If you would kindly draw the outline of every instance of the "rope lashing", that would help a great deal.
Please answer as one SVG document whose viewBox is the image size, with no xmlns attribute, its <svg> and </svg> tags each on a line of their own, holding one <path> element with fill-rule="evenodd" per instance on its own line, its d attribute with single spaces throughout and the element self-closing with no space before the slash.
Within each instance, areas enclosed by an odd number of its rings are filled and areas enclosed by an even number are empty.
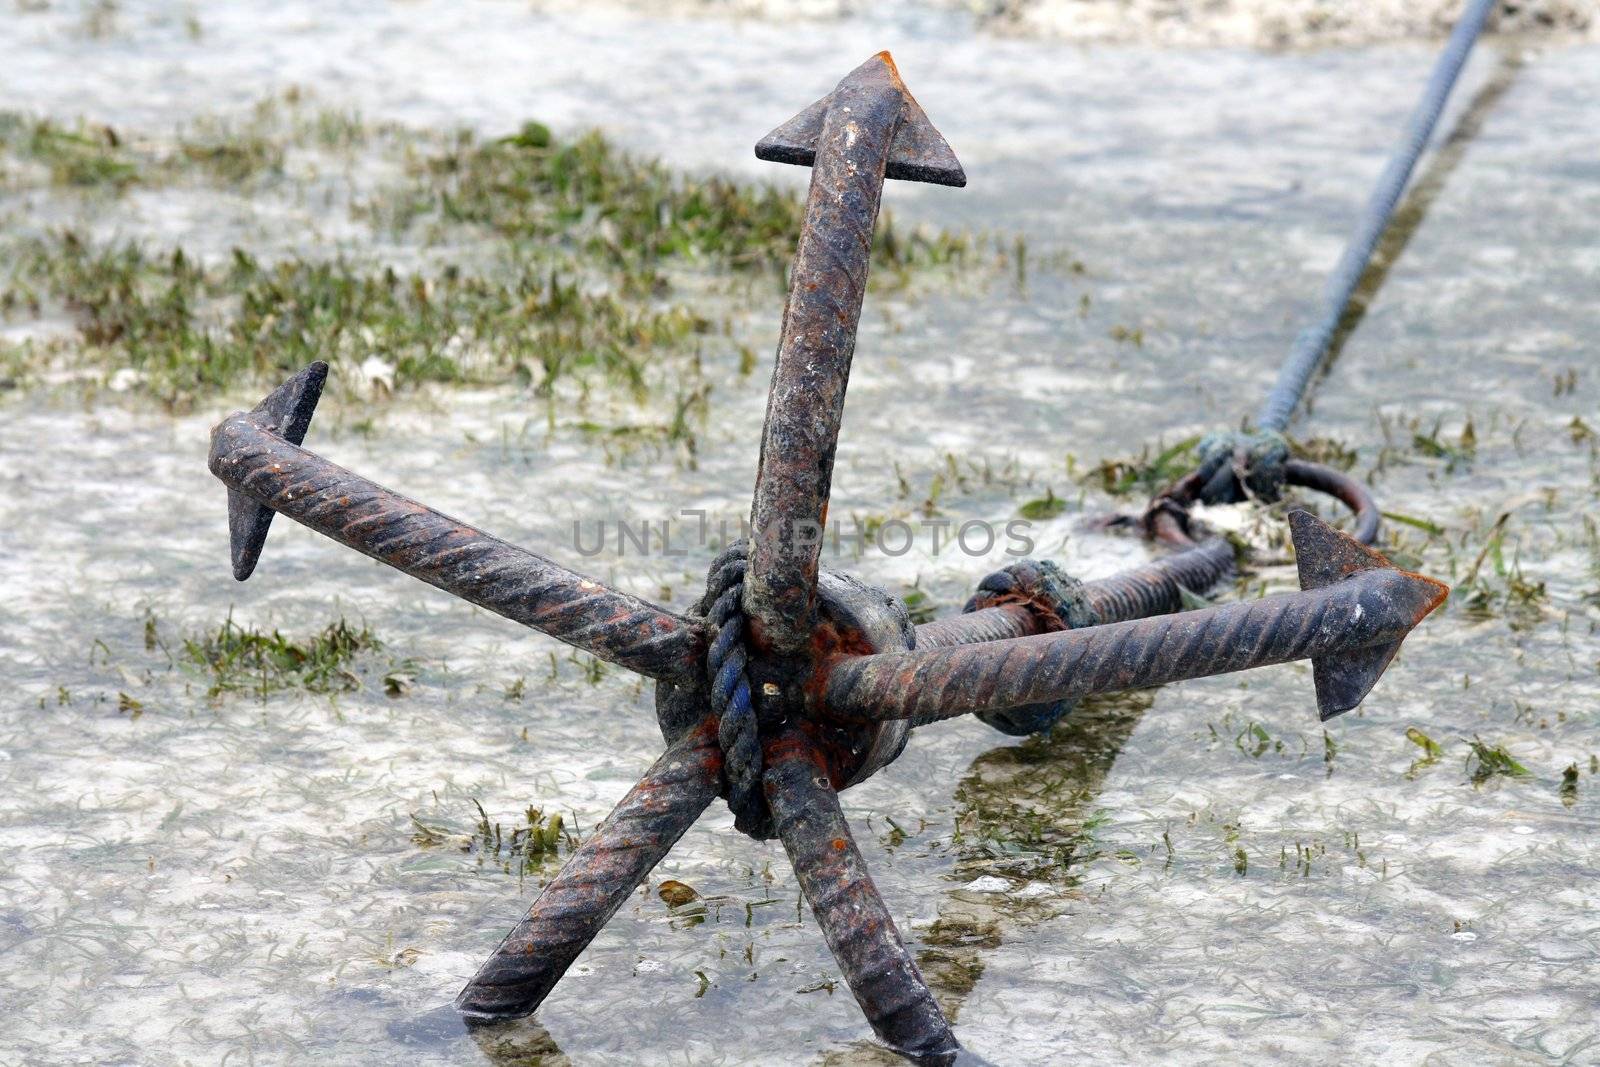
<svg viewBox="0 0 1600 1067">
<path fill-rule="evenodd" d="M 1093 626 L 1100 621 L 1083 583 L 1049 560 L 1030 560 L 1013 564 L 984 578 L 963 609 L 964 615 L 1004 604 L 1023 604 L 1037 617 L 1042 633 Z M 1046 732 L 1072 709 L 1074 701 L 1057 701 L 982 712 L 977 717 L 996 730 L 1014 737 Z"/>
<path fill-rule="evenodd" d="M 710 704 L 718 723 L 718 741 L 723 753 L 728 805 L 735 815 L 735 825 L 740 831 L 762 840 L 771 836 L 772 819 L 762 789 L 762 753 L 754 702 L 746 669 L 748 660 L 744 646 L 747 630 L 742 601 L 748 562 L 748 542 L 741 539 L 730 544 L 713 562 L 708 573 L 706 593 L 701 602 L 706 617 L 716 634 L 707 652 L 706 667 Z"/>
<path fill-rule="evenodd" d="M 1198 500 L 1209 505 L 1240 503 L 1252 498 L 1271 503 L 1280 499 L 1285 482 L 1285 468 L 1290 453 L 1288 441 L 1281 433 L 1269 430 L 1252 433 L 1238 431 L 1206 435 L 1196 447 L 1200 462 L 1197 472 L 1200 484 Z"/>
<path fill-rule="evenodd" d="M 1282 432 L 1302 399 L 1308 385 L 1329 352 L 1347 308 L 1390 220 L 1417 162 L 1431 138 L 1446 101 L 1497 0 L 1469 0 L 1431 74 L 1423 94 L 1409 118 L 1402 139 L 1390 157 L 1325 288 L 1323 302 L 1317 319 L 1297 336 L 1275 384 L 1258 411 L 1254 424 L 1258 430 Z"/>
</svg>

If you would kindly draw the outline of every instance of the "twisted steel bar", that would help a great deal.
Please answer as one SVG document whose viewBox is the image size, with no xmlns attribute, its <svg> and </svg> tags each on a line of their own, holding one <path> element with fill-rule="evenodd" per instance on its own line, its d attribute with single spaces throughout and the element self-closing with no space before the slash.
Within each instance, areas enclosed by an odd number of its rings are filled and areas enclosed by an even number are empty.
<svg viewBox="0 0 1600 1067">
<path fill-rule="evenodd" d="M 1407 631 L 1436 604 L 1408 589 L 1408 576 L 1379 573 L 1325 591 L 1286 595 L 1098 627 L 916 652 L 878 654 L 845 661 L 834 669 L 827 686 L 827 705 L 837 714 L 867 719 L 902 718 L 933 721 L 971 712 L 1141 688 L 1354 649 L 1391 640 Z"/>
<path fill-rule="evenodd" d="M 1024 604 L 1004 604 L 934 620 L 916 626 L 915 649 L 924 649 L 983 643 L 1042 633 L 1036 614 Z"/>
<path fill-rule="evenodd" d="M 1102 623 L 1118 622 L 1181 611 L 1184 605 L 1184 593 L 1203 594 L 1234 574 L 1235 553 L 1233 546 L 1223 538 L 1213 538 L 1165 558 L 1146 563 L 1105 578 L 1084 583 L 1091 606 Z"/>
<path fill-rule="evenodd" d="M 916 107 L 887 52 L 876 55 L 843 79 L 831 94 L 757 144 L 757 157 L 814 166 L 769 397 L 752 508 L 752 549 L 744 599 L 757 642 L 785 655 L 797 655 L 806 645 L 815 621 L 815 589 L 838 435 L 884 181 L 894 152 L 900 177 L 960 185 L 966 180 L 948 147 Z M 910 127 L 907 138 L 897 138 L 904 121 Z"/>
<path fill-rule="evenodd" d="M 1315 321 L 1297 336 L 1276 381 L 1255 416 L 1256 429 L 1282 432 L 1287 426 L 1310 381 L 1329 352 L 1342 319 L 1417 162 L 1430 139 L 1445 104 L 1497 0 L 1469 0 L 1431 74 L 1420 100 L 1409 118 L 1401 140 L 1388 161 L 1325 288 L 1322 305 Z"/>
<path fill-rule="evenodd" d="M 958 1044 L 875 887 L 841 809 L 824 760 L 800 729 L 789 729 L 767 743 L 765 789 L 781 841 L 831 951 L 874 1032 L 896 1051 L 925 1063 L 949 1062 L 958 1051 Z"/>
<path fill-rule="evenodd" d="M 1234 573 L 1234 548 L 1225 539 L 1215 538 L 1170 555 L 1101 579 L 1085 581 L 1082 586 L 1089 605 L 1100 623 L 1109 623 L 1181 611 L 1184 591 L 1201 595 Z M 1042 633 L 1036 614 L 1022 604 L 1003 604 L 922 624 L 917 627 L 915 649 L 922 649 L 981 643 Z"/>
<path fill-rule="evenodd" d="M 477 1020 L 516 1018 L 533 1013 L 587 945 L 718 794 L 723 766 L 714 719 L 708 717 L 700 726 L 669 747 L 540 893 L 533 905 L 456 998 L 458 1012 Z"/>
<path fill-rule="evenodd" d="M 823 124 L 783 324 L 762 441 L 752 513 L 753 548 L 746 583 L 747 610 L 756 620 L 759 635 L 780 652 L 795 652 L 804 644 L 814 621 L 813 599 L 839 426 L 870 263 L 870 251 L 891 140 L 902 114 L 903 95 L 881 63 L 870 61 L 840 83 Z"/>
<path fill-rule="evenodd" d="M 826 682 L 826 702 L 832 714 L 869 720 L 906 718 L 925 723 L 966 713 L 1138 688 L 1305 658 L 1352 667 L 1349 680 L 1331 687 L 1318 678 L 1319 709 L 1325 719 L 1353 707 L 1370 688 L 1405 634 L 1442 601 L 1449 589 L 1438 581 L 1395 569 L 1369 549 L 1369 560 L 1340 553 L 1350 572 L 1320 577 L 1310 553 L 1310 539 L 1342 538 L 1350 548 L 1361 548 L 1304 511 L 1294 513 L 1297 546 L 1301 546 L 1303 592 L 1140 620 L 969 645 L 856 657 L 836 664 Z M 1347 654 L 1378 647 L 1387 653 L 1373 670 L 1372 657 Z"/>
<path fill-rule="evenodd" d="M 656 679 L 680 681 L 698 678 L 704 660 L 705 638 L 697 623 L 619 591 L 409 499 L 287 441 L 246 412 L 225 419 L 213 432 L 209 469 L 231 489 L 330 538 L 431 585 L 616 664 Z"/>
</svg>

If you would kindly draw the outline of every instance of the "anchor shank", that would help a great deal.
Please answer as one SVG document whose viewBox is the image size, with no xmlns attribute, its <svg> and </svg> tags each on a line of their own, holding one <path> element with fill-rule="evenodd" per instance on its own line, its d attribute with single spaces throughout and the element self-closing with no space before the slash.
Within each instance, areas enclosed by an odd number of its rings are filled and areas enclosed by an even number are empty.
<svg viewBox="0 0 1600 1067">
<path fill-rule="evenodd" d="M 654 678 L 677 682 L 695 680 L 703 669 L 704 636 L 694 622 L 602 584 L 391 491 L 285 440 L 243 412 L 224 420 L 213 433 L 210 470 L 230 488 L 337 541 L 427 583 L 612 662 Z"/>
<path fill-rule="evenodd" d="M 922 1062 L 948 1062 L 960 1048 L 900 935 L 854 841 L 823 762 L 813 745 L 797 730 L 790 730 L 767 744 L 764 788 L 785 850 L 832 953 L 874 1032 L 895 1050 Z"/>
<path fill-rule="evenodd" d="M 665 752 L 544 888 L 530 909 L 457 997 L 456 1009 L 466 1016 L 483 1019 L 517 1018 L 533 1013 L 582 951 L 718 794 L 722 764 L 714 722 L 708 719 Z"/>
<path fill-rule="evenodd" d="M 835 91 L 821 129 L 768 402 L 752 511 L 752 551 L 744 601 L 758 639 L 781 653 L 794 653 L 804 646 L 814 618 L 816 581 L 836 448 L 886 167 L 905 99 L 898 77 L 883 76 L 881 63 L 870 62 L 845 79 Z"/>
<path fill-rule="evenodd" d="M 1395 644 L 1443 598 L 1442 586 L 1406 572 L 1382 569 L 1359 572 L 1326 587 L 1178 614 L 971 645 L 872 655 L 841 661 L 827 680 L 826 703 L 832 713 L 871 720 L 901 718 L 932 721 L 966 713 L 1145 687 L 1311 657 L 1337 657 L 1340 653 Z M 1352 707 L 1323 708 L 1325 717 Z"/>
</svg>

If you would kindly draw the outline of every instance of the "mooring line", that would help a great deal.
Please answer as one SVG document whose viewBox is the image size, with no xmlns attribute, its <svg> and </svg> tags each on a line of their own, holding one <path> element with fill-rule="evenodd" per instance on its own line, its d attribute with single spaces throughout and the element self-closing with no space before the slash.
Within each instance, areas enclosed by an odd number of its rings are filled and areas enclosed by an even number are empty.
<svg viewBox="0 0 1600 1067">
<path fill-rule="evenodd" d="M 1177 544 L 1192 544 L 1186 515 L 1195 503 L 1239 503 L 1248 500 L 1277 501 L 1285 484 L 1332 493 L 1356 513 L 1356 538 L 1366 544 L 1375 544 L 1379 532 L 1378 509 L 1367 488 L 1346 475 L 1314 463 L 1290 459 L 1289 443 L 1284 432 L 1313 380 L 1334 349 L 1353 329 L 1352 306 L 1401 208 L 1401 199 L 1422 154 L 1431 141 L 1447 100 L 1484 27 L 1496 0 L 1469 0 L 1408 119 L 1400 141 L 1389 158 L 1326 285 L 1316 319 L 1296 336 L 1275 382 L 1257 412 L 1249 429 L 1208 434 L 1197 446 L 1199 467 L 1157 494 L 1142 517 L 1147 534 Z"/>
<path fill-rule="evenodd" d="M 1346 310 L 1393 215 L 1416 164 L 1430 140 L 1460 72 L 1469 57 L 1497 0 L 1469 0 L 1433 70 L 1421 97 L 1408 120 L 1402 139 L 1391 155 L 1326 286 L 1319 317 L 1297 336 L 1276 382 L 1255 415 L 1256 430 L 1282 433 L 1286 428 L 1309 383 L 1327 355 Z"/>
<path fill-rule="evenodd" d="M 1377 542 L 1381 514 L 1367 487 L 1351 476 L 1322 465 L 1293 458 L 1284 432 L 1315 374 L 1328 358 L 1364 277 L 1391 226 L 1415 167 L 1431 139 L 1450 95 L 1496 0 L 1469 0 L 1407 121 L 1403 136 L 1387 162 L 1328 281 L 1317 319 L 1296 337 L 1277 380 L 1260 407 L 1252 429 L 1210 434 L 1198 443 L 1199 467 L 1175 481 L 1152 500 L 1140 521 L 1148 535 L 1183 550 L 1145 566 L 1125 592 L 1143 592 L 1123 606 L 1117 617 L 1130 620 L 1182 611 L 1184 592 L 1203 593 L 1232 573 L 1232 546 L 1218 537 L 1197 541 L 1188 522 L 1192 505 L 1277 500 L 1286 486 L 1296 486 L 1333 496 L 1351 510 L 1354 520 L 1353 539 L 1368 546 Z M 1013 597 L 1013 603 L 973 602 L 962 617 L 918 628 L 918 648 L 954 647 L 1059 630 L 1037 597 Z M 985 722 L 1007 733 L 1043 732 L 1071 708 L 1070 701 L 1029 704 L 1019 719 L 1012 709 L 985 713 Z M 1133 573 L 1112 578 L 1127 585 Z M 912 715 L 915 726 L 931 720 Z"/>
</svg>

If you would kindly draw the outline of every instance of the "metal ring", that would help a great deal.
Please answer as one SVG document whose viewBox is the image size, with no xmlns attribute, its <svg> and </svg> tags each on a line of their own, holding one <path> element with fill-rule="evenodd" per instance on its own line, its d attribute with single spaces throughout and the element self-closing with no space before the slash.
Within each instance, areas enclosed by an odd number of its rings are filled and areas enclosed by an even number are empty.
<svg viewBox="0 0 1600 1067">
<path fill-rule="evenodd" d="M 1355 526 L 1351 536 L 1362 544 L 1371 545 L 1376 542 L 1381 522 L 1380 511 L 1368 488 L 1353 477 L 1324 465 L 1292 459 L 1285 463 L 1285 482 L 1289 484 L 1331 495 L 1349 507 L 1354 514 Z"/>
</svg>

